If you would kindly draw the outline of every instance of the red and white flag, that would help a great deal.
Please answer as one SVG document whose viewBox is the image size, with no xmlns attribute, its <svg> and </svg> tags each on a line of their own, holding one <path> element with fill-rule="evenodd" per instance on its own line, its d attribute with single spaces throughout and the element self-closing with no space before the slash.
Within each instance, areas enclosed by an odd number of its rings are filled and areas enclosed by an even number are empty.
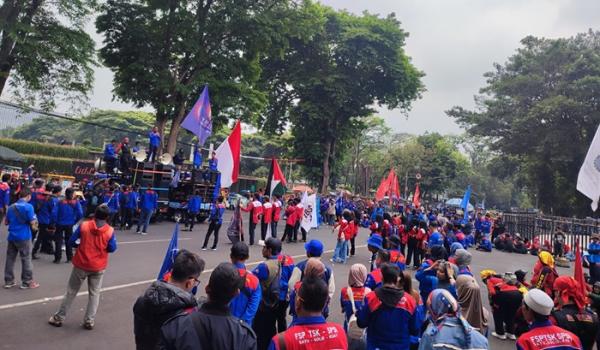
<svg viewBox="0 0 600 350">
<path fill-rule="evenodd" d="M 241 128 L 240 121 L 237 121 L 231 133 L 216 150 L 217 164 L 217 168 L 221 175 L 221 187 L 230 187 L 233 183 L 237 182 L 239 173 L 241 150 Z"/>
</svg>

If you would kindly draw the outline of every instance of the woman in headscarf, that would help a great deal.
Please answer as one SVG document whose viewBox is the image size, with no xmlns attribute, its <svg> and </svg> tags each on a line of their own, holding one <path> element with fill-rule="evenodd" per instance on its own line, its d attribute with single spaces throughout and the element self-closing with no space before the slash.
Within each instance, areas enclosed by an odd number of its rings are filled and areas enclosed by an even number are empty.
<svg viewBox="0 0 600 350">
<path fill-rule="evenodd" d="M 350 269 L 348 277 L 348 286 L 341 289 L 341 293 L 340 300 L 342 312 L 345 316 L 344 327 L 347 331 L 348 322 L 350 318 L 354 313 L 354 310 L 359 310 L 365 304 L 365 296 L 371 291 L 370 288 L 364 286 L 364 284 L 368 274 L 367 268 L 362 264 L 353 264 Z M 353 308 L 350 299 L 354 299 L 354 309 Z"/>
<path fill-rule="evenodd" d="M 489 314 L 487 310 L 483 307 L 480 289 L 480 287 L 474 278 L 468 275 L 459 275 L 456 282 L 459 303 L 461 311 L 461 315 L 468 321 L 471 326 L 485 336 L 487 336 L 488 328 L 488 322 Z"/>
<path fill-rule="evenodd" d="M 419 350 L 428 350 L 432 349 L 441 350 L 468 349 L 488 349 L 488 341 L 483 335 L 475 330 L 465 319 L 460 316 L 459 305 L 455 298 L 446 290 L 436 289 L 429 296 L 427 303 L 430 319 L 430 323 L 423 334 L 419 346 Z"/>
<path fill-rule="evenodd" d="M 325 273 L 326 269 L 324 264 L 317 258 L 309 258 L 305 266 L 303 280 L 309 277 L 316 278 L 324 278 Z M 298 281 L 294 286 L 294 288 L 290 294 L 290 309 L 289 313 L 292 317 L 294 321 L 296 317 L 295 306 L 295 298 L 302 284 L 302 281 Z M 329 300 L 323 310 L 323 317 L 326 318 L 328 317 L 329 307 L 328 309 Z"/>
<path fill-rule="evenodd" d="M 462 244 L 458 242 L 455 242 L 451 244 L 450 249 L 450 255 L 448 259 L 448 261 L 454 264 L 456 264 L 456 251 L 459 249 L 464 249 L 463 245 Z"/>
<path fill-rule="evenodd" d="M 531 282 L 532 287 L 535 288 L 540 289 L 547 293 L 550 297 L 554 298 L 554 293 L 553 286 L 554 282 L 558 276 L 558 273 L 555 268 L 554 258 L 550 252 L 543 250 L 538 255 L 539 258 L 535 266 L 534 265 L 533 276 Z"/>
<path fill-rule="evenodd" d="M 402 271 L 403 277 L 403 288 L 404 292 L 409 294 L 415 299 L 417 306 L 415 313 L 416 322 L 420 331 L 423 326 L 424 320 L 425 320 L 426 310 L 418 290 L 413 288 L 412 279 L 412 275 L 407 271 Z M 415 350 L 419 348 L 420 337 L 411 335 L 410 349 Z"/>
<path fill-rule="evenodd" d="M 455 263 L 458 268 L 457 275 L 458 276 L 462 275 L 466 275 L 473 276 L 469 266 L 472 260 L 472 255 L 467 250 L 463 249 L 457 249 L 455 253 Z"/>
</svg>

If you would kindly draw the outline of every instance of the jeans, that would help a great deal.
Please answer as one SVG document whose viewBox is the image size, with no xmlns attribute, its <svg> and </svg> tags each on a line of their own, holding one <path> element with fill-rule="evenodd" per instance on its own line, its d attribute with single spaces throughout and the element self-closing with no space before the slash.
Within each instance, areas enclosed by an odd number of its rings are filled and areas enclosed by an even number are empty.
<svg viewBox="0 0 600 350">
<path fill-rule="evenodd" d="M 150 222 L 150 220 L 152 216 L 153 211 L 152 210 L 142 209 L 140 217 L 138 222 L 137 231 L 140 231 L 140 227 L 143 223 L 143 228 L 142 232 L 146 233 L 147 232 L 147 228 Z"/>
<path fill-rule="evenodd" d="M 67 290 L 59 309 L 55 316 L 59 320 L 63 321 L 66 317 L 67 312 L 80 289 L 82 283 L 87 277 L 88 283 L 88 302 L 85 314 L 84 321 L 93 323 L 97 310 L 100 298 L 100 291 L 104 274 L 104 270 L 97 272 L 92 272 L 73 267 L 67 286 Z"/>
<path fill-rule="evenodd" d="M 154 162 L 156 158 L 158 150 L 158 146 L 151 146 L 150 144 L 149 148 L 149 152 L 147 158 L 150 162 Z"/>
<path fill-rule="evenodd" d="M 68 242 L 73 232 L 73 225 L 58 225 L 54 237 L 55 246 L 54 249 L 54 257 L 55 261 L 60 261 L 62 257 L 62 247 L 63 241 L 65 244 L 65 250 L 67 261 L 71 260 L 73 255 L 71 246 L 69 246 Z"/>
<path fill-rule="evenodd" d="M 5 268 L 5 283 L 14 283 L 14 267 L 16 260 L 18 254 L 21 258 L 21 263 L 22 267 L 21 274 L 21 280 L 22 284 L 28 284 L 32 281 L 33 267 L 31 256 L 32 242 L 29 240 L 7 241 L 7 250 Z"/>
<path fill-rule="evenodd" d="M 211 221 L 207 232 L 205 238 L 203 246 L 203 249 L 207 247 L 210 236 L 214 233 L 214 239 L 212 249 L 216 249 L 218 242 L 218 236 L 221 225 L 221 224 L 214 221 Z"/>
<path fill-rule="evenodd" d="M 336 246 L 332 260 L 335 262 L 345 263 L 346 261 L 346 257 L 348 246 L 348 240 L 338 240 Z"/>
</svg>

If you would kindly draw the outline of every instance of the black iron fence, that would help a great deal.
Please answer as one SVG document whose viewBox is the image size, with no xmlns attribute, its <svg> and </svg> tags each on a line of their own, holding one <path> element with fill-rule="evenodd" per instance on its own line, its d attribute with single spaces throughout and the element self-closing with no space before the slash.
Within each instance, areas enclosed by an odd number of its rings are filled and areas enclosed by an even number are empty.
<svg viewBox="0 0 600 350">
<path fill-rule="evenodd" d="M 590 237 L 594 233 L 600 233 L 600 220 L 592 219 L 581 219 L 534 214 L 524 213 L 504 213 L 503 218 L 507 232 L 512 233 L 519 233 L 525 238 L 531 239 L 535 236 L 539 236 L 542 245 L 546 239 L 552 243 L 552 236 L 558 228 L 562 228 L 567 237 L 567 243 L 573 248 L 578 239 L 582 248 L 586 250 Z"/>
</svg>

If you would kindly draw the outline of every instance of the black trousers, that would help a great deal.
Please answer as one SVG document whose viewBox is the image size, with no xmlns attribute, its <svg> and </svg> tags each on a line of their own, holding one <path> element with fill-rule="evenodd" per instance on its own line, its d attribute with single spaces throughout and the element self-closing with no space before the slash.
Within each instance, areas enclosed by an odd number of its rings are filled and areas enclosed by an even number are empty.
<svg viewBox="0 0 600 350">
<path fill-rule="evenodd" d="M 271 224 L 271 235 L 273 238 L 277 238 L 277 232 L 278 222 L 274 221 Z"/>
<path fill-rule="evenodd" d="M 294 232 L 293 231 L 293 236 L 292 240 L 295 241 L 297 241 L 297 238 L 298 232 L 300 228 L 301 221 L 299 220 L 298 220 L 295 225 Z"/>
<path fill-rule="evenodd" d="M 197 214 L 197 213 L 186 212 L 185 225 L 187 227 L 189 226 L 190 231 L 193 229 Z"/>
<path fill-rule="evenodd" d="M 355 238 L 357 237 L 352 237 L 350 241 L 350 256 L 354 256 L 355 254 Z"/>
<path fill-rule="evenodd" d="M 277 331 L 278 333 L 283 332 L 287 329 L 287 322 L 286 318 L 288 306 L 289 306 L 289 302 L 287 301 L 282 301 L 280 300 L 276 311 L 277 327 Z"/>
<path fill-rule="evenodd" d="M 121 208 L 121 222 L 120 224 L 121 228 L 125 227 L 129 229 L 132 225 L 133 209 L 127 208 Z"/>
<path fill-rule="evenodd" d="M 419 265 L 419 259 L 417 251 L 417 247 L 418 241 L 416 238 L 409 238 L 408 241 L 407 247 L 406 266 L 410 265 L 411 261 L 413 261 L 413 265 L 418 267 Z"/>
<path fill-rule="evenodd" d="M 149 146 L 148 160 L 151 162 L 154 162 L 157 156 L 158 148 L 157 146 Z"/>
<path fill-rule="evenodd" d="M 289 243 L 292 239 L 293 233 L 295 229 L 294 226 L 287 224 L 286 225 L 284 231 L 284 233 L 281 239 L 282 243 L 287 237 L 287 240 Z"/>
<path fill-rule="evenodd" d="M 276 325 L 277 319 L 277 313 L 270 310 L 261 310 L 259 305 L 259 309 L 257 312 L 253 321 L 252 328 L 256 334 L 257 340 L 257 350 L 267 350 L 271 340 L 273 336 L 277 335 L 277 329 Z"/>
<path fill-rule="evenodd" d="M 306 242 L 307 238 L 307 232 L 304 228 L 300 227 L 300 229 L 302 236 L 302 241 L 305 242 Z"/>
<path fill-rule="evenodd" d="M 255 232 L 257 224 L 252 221 L 252 219 L 251 218 L 249 225 L 249 245 L 253 245 L 254 244 Z"/>
<path fill-rule="evenodd" d="M 211 249 L 215 249 L 217 247 L 218 241 L 218 236 L 221 225 L 221 224 L 214 221 L 211 221 L 207 232 L 205 238 L 203 246 L 203 249 L 207 247 L 210 236 L 214 233 L 214 238 L 213 245 Z"/>
<path fill-rule="evenodd" d="M 73 255 L 72 250 L 68 243 L 69 240 L 73 232 L 72 229 L 73 225 L 58 225 L 54 237 L 54 242 L 55 244 L 54 249 L 54 253 L 55 261 L 60 261 L 62 257 L 62 245 L 64 241 L 66 250 L 65 250 L 67 261 L 71 260 Z"/>
<path fill-rule="evenodd" d="M 51 252 L 53 251 L 51 243 L 52 238 L 48 231 L 49 224 L 39 224 L 38 235 L 32 251 L 34 255 L 41 249 L 42 252 Z"/>
<path fill-rule="evenodd" d="M 270 225 L 270 223 L 265 223 L 264 221 L 262 222 L 261 223 L 261 239 L 264 241 L 266 239 L 266 235 L 268 228 Z"/>
<path fill-rule="evenodd" d="M 514 318 L 515 314 L 514 310 L 510 310 L 510 313 L 505 310 L 493 308 L 493 315 L 495 327 L 495 332 L 500 335 L 507 333 L 511 334 L 515 334 L 514 331 Z"/>
</svg>

